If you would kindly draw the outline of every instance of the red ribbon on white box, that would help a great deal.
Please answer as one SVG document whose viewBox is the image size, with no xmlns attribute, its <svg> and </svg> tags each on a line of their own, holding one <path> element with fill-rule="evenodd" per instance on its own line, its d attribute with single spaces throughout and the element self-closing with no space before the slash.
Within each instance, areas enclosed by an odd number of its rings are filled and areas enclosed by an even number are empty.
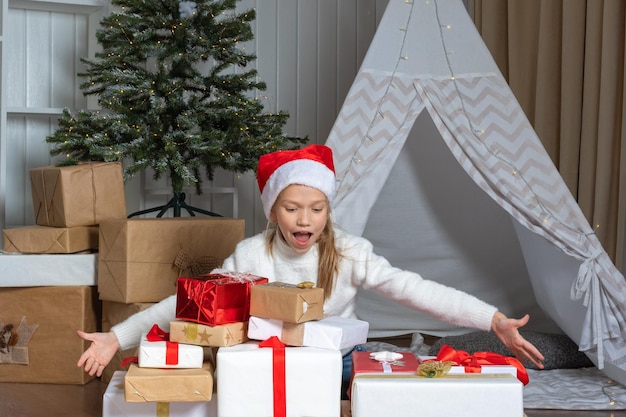
<svg viewBox="0 0 626 417">
<path fill-rule="evenodd" d="M 476 352 L 472 355 L 465 351 L 461 350 L 456 350 L 448 345 L 443 345 L 440 350 L 435 360 L 444 362 L 449 361 L 455 362 L 457 365 L 464 366 L 466 373 L 481 373 L 481 369 L 483 365 L 509 365 L 514 366 L 517 370 L 517 379 L 527 386 L 529 380 L 529 376 L 524 366 L 516 359 L 512 357 L 506 356 L 491 352 Z"/>
<path fill-rule="evenodd" d="M 275 335 L 258 344 L 260 348 L 272 348 L 273 372 L 273 399 L 274 417 L 286 417 L 286 378 L 285 355 L 285 346 Z"/>
<path fill-rule="evenodd" d="M 164 341 L 166 346 L 166 357 L 165 361 L 166 365 L 178 365 L 179 356 L 178 352 L 179 348 L 179 344 L 176 342 L 169 342 L 169 333 L 164 331 L 156 324 L 154 324 L 150 331 L 147 333 L 146 340 L 150 342 L 155 342 Z"/>
</svg>

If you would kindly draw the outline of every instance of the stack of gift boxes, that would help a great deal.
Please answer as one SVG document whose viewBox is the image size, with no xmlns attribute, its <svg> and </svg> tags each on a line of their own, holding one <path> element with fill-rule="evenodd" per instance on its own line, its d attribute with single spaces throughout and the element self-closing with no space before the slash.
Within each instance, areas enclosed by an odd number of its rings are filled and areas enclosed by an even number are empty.
<svg viewBox="0 0 626 417">
<path fill-rule="evenodd" d="M 123 385 L 109 385 L 103 401 L 103 416 L 112 417 L 139 410 L 138 402 L 144 403 L 144 410 L 153 411 L 169 403 L 170 416 L 175 416 L 173 410 L 183 407 L 177 403 L 196 402 L 195 408 L 188 405 L 184 408 L 186 415 L 211 416 L 273 416 L 283 410 L 286 416 L 339 416 L 341 403 L 342 356 L 341 350 L 366 341 L 369 328 L 368 322 L 338 317 L 325 317 L 323 311 L 324 291 L 306 284 L 297 286 L 279 282 L 268 283 L 268 279 L 248 274 L 223 271 L 201 277 L 179 278 L 176 293 L 176 319 L 170 323 L 169 335 L 155 325 L 143 338 L 139 348 L 138 363 L 131 365 L 127 372 L 117 370 L 112 380 L 125 381 Z M 212 347 L 216 353 L 214 362 L 207 361 L 207 355 L 197 346 Z M 196 379 L 185 384 L 178 382 L 184 376 Z"/>
<path fill-rule="evenodd" d="M 171 417 L 180 415 L 229 417 L 278 416 L 344 416 L 363 417 L 387 415 L 402 416 L 424 415 L 460 415 L 474 417 L 523 416 L 522 384 L 516 367 L 490 359 L 477 366 L 447 366 L 446 375 L 423 373 L 422 364 L 453 364 L 434 358 L 418 358 L 411 352 L 352 352 L 353 370 L 350 392 L 351 411 L 346 411 L 341 402 L 342 350 L 367 342 L 369 324 L 359 320 L 323 315 L 324 291 L 307 283 L 297 285 L 275 282 L 254 275 L 223 271 L 201 277 L 179 278 L 176 293 L 176 320 L 171 322 L 169 335 L 155 326 L 142 338 L 138 361 L 127 372 L 117 371 L 113 377 L 118 384 L 109 386 L 104 396 L 103 417 L 130 415 L 130 411 L 152 413 L 167 406 Z M 216 348 L 215 361 L 207 361 L 207 355 L 196 345 Z"/>
<path fill-rule="evenodd" d="M 97 272 L 98 224 L 106 218 L 125 218 L 126 210 L 121 163 L 90 163 L 63 168 L 51 166 L 32 169 L 30 175 L 34 212 L 36 225 L 3 229 L 3 252 L 0 256 L 0 374 L 1 382 L 26 382 L 72 384 L 83 384 L 94 378 L 76 367 L 77 359 L 89 345 L 77 337 L 76 330 L 91 332 L 99 328 L 100 308 L 96 292 Z"/>
</svg>

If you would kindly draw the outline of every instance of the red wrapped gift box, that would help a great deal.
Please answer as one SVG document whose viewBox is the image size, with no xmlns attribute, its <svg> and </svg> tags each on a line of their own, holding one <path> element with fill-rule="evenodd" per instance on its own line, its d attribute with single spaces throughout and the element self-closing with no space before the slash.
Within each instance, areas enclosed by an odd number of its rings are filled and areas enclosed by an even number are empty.
<svg viewBox="0 0 626 417">
<path fill-rule="evenodd" d="M 219 274 L 210 274 L 199 277 L 179 277 L 177 283 L 176 318 L 212 326 L 246 321 L 249 319 L 250 303 L 250 286 L 267 283 L 269 279 L 249 274 L 221 273 Z"/>
<path fill-rule="evenodd" d="M 417 374 L 420 361 L 415 354 L 409 351 L 399 352 L 366 352 L 354 351 L 352 354 L 352 368 L 351 383 L 348 389 L 348 396 L 351 396 L 351 388 L 355 375 L 362 374 L 389 374 L 393 373 L 400 374 Z M 387 354 L 392 355 L 401 354 L 400 358 L 394 360 L 387 358 Z"/>
</svg>

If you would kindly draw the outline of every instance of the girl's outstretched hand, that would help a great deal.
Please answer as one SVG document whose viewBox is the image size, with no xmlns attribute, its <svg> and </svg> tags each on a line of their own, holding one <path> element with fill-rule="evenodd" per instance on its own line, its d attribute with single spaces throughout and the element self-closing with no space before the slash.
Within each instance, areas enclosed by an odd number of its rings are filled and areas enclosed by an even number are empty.
<svg viewBox="0 0 626 417">
<path fill-rule="evenodd" d="M 544 357 L 534 345 L 528 341 L 519 333 L 519 329 L 528 323 L 529 319 L 528 313 L 520 319 L 513 319 L 509 318 L 500 312 L 496 312 L 493 317 L 491 327 L 492 330 L 504 344 L 522 363 L 529 361 L 540 369 L 544 367 L 543 363 Z"/>
<path fill-rule="evenodd" d="M 85 340 L 90 341 L 91 345 L 80 357 L 77 363 L 78 367 L 84 367 L 84 371 L 92 375 L 101 376 L 103 371 L 120 347 L 117 338 L 113 332 L 103 333 L 88 333 L 78 330 L 78 336 Z"/>
</svg>

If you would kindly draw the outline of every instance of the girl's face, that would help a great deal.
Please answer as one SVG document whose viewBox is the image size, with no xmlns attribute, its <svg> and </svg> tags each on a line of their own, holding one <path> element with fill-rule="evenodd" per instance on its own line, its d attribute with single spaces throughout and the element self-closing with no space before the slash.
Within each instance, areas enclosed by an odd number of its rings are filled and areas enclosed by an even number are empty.
<svg viewBox="0 0 626 417">
<path fill-rule="evenodd" d="M 270 220 L 276 223 L 286 243 L 297 253 L 306 253 L 317 241 L 326 225 L 329 207 L 325 194 L 318 190 L 307 186 L 294 184 L 287 187 L 280 193 L 270 213 Z"/>
</svg>

